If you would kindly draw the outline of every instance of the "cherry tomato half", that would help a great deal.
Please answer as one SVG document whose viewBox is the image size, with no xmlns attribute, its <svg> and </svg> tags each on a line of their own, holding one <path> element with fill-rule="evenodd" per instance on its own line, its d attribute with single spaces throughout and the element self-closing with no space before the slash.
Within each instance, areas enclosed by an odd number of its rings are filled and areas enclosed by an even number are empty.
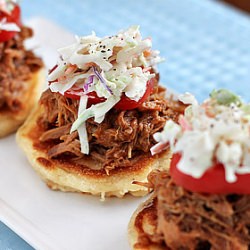
<svg viewBox="0 0 250 250">
<path fill-rule="evenodd" d="M 80 95 L 79 95 L 72 93 L 68 90 L 64 93 L 64 95 L 65 97 L 73 99 L 78 100 L 80 99 Z"/>
<path fill-rule="evenodd" d="M 134 109 L 141 105 L 148 97 L 152 92 L 155 84 L 155 79 L 153 78 L 149 80 L 147 84 L 147 88 L 144 94 L 141 99 L 137 102 L 126 97 L 125 94 L 122 94 L 121 100 L 114 106 L 114 108 L 122 110 L 129 110 Z M 103 97 L 98 97 L 96 93 L 97 92 L 91 92 L 87 94 L 88 96 L 88 106 L 99 103 L 104 102 L 106 99 Z M 73 99 L 79 100 L 80 99 L 80 95 L 81 91 L 83 94 L 82 90 L 78 90 L 80 91 L 75 93 L 77 94 L 72 93 L 72 91 L 67 91 L 63 94 L 67 97 Z"/>
<path fill-rule="evenodd" d="M 146 90 L 144 94 L 138 102 L 134 101 L 129 98 L 123 93 L 121 99 L 115 106 L 116 109 L 125 110 L 129 110 L 134 109 L 140 106 L 149 96 L 152 92 L 155 84 L 155 79 L 153 78 L 147 82 L 147 86 Z"/>
<path fill-rule="evenodd" d="M 10 14 L 1 10 L 0 11 L 0 20 L 3 20 L 5 17 L 7 22 L 15 23 L 19 26 L 21 26 L 21 11 L 19 6 L 17 5 L 15 5 L 11 13 Z M 14 37 L 17 32 L 13 31 L 10 31 L 0 30 L 0 42 L 4 42 L 9 40 Z"/>
<path fill-rule="evenodd" d="M 105 101 L 107 99 L 103 97 L 98 97 L 96 93 L 96 92 L 92 91 L 94 92 L 91 92 L 87 94 L 88 96 L 88 106 L 91 106 L 89 105 L 100 103 Z M 79 91 L 79 95 L 77 94 L 71 93 L 70 91 L 66 91 L 64 94 L 64 96 L 69 98 L 79 100 L 80 98 L 80 93 L 82 92 L 83 94 L 83 91 Z"/>
<path fill-rule="evenodd" d="M 178 163 L 181 158 L 181 154 L 174 154 L 171 162 L 170 169 L 170 173 L 175 183 L 183 187 L 188 190 L 195 192 L 203 193 L 216 194 L 250 194 L 250 174 L 241 174 L 243 175 L 236 174 L 237 181 L 232 183 L 228 183 L 225 179 L 225 172 L 223 164 L 217 163 L 204 173 L 202 177 L 197 179 L 189 175 L 183 173 L 176 167 Z"/>
</svg>

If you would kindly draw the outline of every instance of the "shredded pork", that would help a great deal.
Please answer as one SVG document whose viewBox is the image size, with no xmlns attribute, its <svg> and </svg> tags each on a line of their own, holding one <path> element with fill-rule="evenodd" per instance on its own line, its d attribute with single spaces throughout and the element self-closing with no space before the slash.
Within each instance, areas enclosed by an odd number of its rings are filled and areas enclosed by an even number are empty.
<svg viewBox="0 0 250 250">
<path fill-rule="evenodd" d="M 155 143 L 153 138 L 153 134 L 161 130 L 168 119 L 172 119 L 177 121 L 179 114 L 183 112 L 183 105 L 174 105 L 169 101 L 165 99 L 165 90 L 161 87 L 156 87 L 154 92 L 147 101 L 144 102 L 140 108 L 129 110 L 118 110 L 114 108 L 107 113 L 103 122 L 99 124 L 94 122 L 93 118 L 87 120 L 86 124 L 90 149 L 90 156 L 83 155 L 80 151 L 80 144 L 77 132 L 69 133 L 72 123 L 76 120 L 78 111 L 79 101 L 65 97 L 57 93 L 52 93 L 49 89 L 41 96 L 40 104 L 44 106 L 45 111 L 38 120 L 38 125 L 44 132 L 39 139 L 41 143 L 50 142 L 48 152 L 48 157 L 59 159 L 66 156 L 70 156 L 71 160 L 80 164 L 84 164 L 86 157 L 92 157 L 100 162 L 107 172 L 108 171 L 118 166 L 121 167 L 131 166 L 134 158 L 145 154 L 149 154 L 149 150 Z M 175 108 L 170 108 L 172 104 Z"/>
<path fill-rule="evenodd" d="M 200 250 L 248 250 L 250 247 L 250 195 L 237 195 L 233 194 L 225 195 L 209 195 L 190 192 L 175 184 L 167 172 L 152 172 L 149 177 L 149 181 L 155 190 L 154 197 L 157 203 L 155 213 L 156 217 L 155 224 L 158 234 L 145 240 L 148 236 L 144 234 L 144 242 L 140 243 L 145 245 L 153 243 L 157 239 L 159 243 L 167 249 Z"/>
<path fill-rule="evenodd" d="M 14 38 L 10 39 L 9 41 L 0 43 L 0 110 L 9 110 L 15 112 L 21 110 L 22 100 L 24 93 L 28 88 L 27 81 L 32 77 L 32 73 L 35 72 L 43 66 L 41 59 L 35 56 L 32 51 L 25 49 L 24 44 L 24 40 L 32 36 L 32 30 L 27 27 L 22 27 L 20 32 L 17 33 Z"/>
</svg>

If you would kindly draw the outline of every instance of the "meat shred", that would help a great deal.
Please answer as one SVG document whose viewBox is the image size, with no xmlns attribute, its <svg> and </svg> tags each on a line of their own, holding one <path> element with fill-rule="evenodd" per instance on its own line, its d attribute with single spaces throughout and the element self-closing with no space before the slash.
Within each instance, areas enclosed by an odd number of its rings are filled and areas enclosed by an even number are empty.
<svg viewBox="0 0 250 250">
<path fill-rule="evenodd" d="M 0 43 L 0 110 L 9 110 L 15 112 L 21 110 L 22 100 L 24 93 L 28 89 L 27 82 L 32 76 L 32 73 L 40 69 L 43 65 L 41 59 L 35 56 L 32 51 L 26 50 L 24 46 L 24 40 L 32 36 L 32 30 L 26 27 L 22 27 L 20 32 L 17 33 L 14 38 L 13 38 L 8 41 Z"/>
<path fill-rule="evenodd" d="M 149 181 L 155 190 L 154 196 L 157 201 L 156 210 L 157 219 L 156 224 L 158 235 L 153 238 L 161 239 L 158 243 L 163 245 L 162 238 L 166 249 L 205 250 L 225 250 L 250 249 L 250 195 L 242 195 L 228 194 L 230 195 L 202 194 L 188 191 L 174 183 L 168 173 L 164 172 L 152 172 L 149 177 Z M 153 239 L 148 239 L 147 244 L 151 241 Z"/>
<path fill-rule="evenodd" d="M 86 124 L 90 148 L 90 152 L 89 156 L 83 155 L 80 151 L 80 145 L 77 132 L 70 134 L 69 131 L 72 124 L 77 119 L 79 100 L 70 99 L 63 96 L 58 93 L 53 93 L 49 90 L 45 91 L 42 96 L 40 102 L 46 110 L 38 120 L 38 125 L 44 132 L 40 138 L 41 143 L 50 142 L 48 153 L 48 157 L 60 159 L 61 157 L 70 156 L 72 160 L 80 164 L 84 164 L 86 157 L 91 157 L 99 161 L 107 172 L 108 171 L 118 166 L 121 167 L 131 166 L 135 158 L 149 153 L 150 148 L 155 144 L 153 134 L 161 130 L 165 124 L 166 120 L 171 119 L 177 121 L 179 115 L 184 109 L 183 105 L 176 105 L 176 102 L 170 101 L 165 99 L 165 89 L 160 87 L 156 87 L 154 92 L 147 101 L 144 102 L 141 107 L 133 110 L 118 110 L 114 108 L 107 113 L 103 122 L 99 124 L 95 122 L 92 118 L 87 120 Z M 175 107 L 171 109 L 171 105 Z"/>
</svg>

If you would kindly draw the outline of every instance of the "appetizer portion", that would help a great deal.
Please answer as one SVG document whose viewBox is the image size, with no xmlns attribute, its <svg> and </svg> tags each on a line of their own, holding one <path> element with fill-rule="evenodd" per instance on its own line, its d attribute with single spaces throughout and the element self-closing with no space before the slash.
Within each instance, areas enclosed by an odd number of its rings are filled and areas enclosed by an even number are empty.
<svg viewBox="0 0 250 250">
<path fill-rule="evenodd" d="M 250 190 L 248 184 L 250 180 L 250 105 L 242 102 L 238 96 L 226 90 L 220 90 L 211 92 L 211 97 L 199 106 L 192 96 L 187 94 L 180 97 L 183 102 L 192 104 L 185 110 L 185 115 L 180 117 L 178 124 L 169 121 L 165 124 L 167 128 L 163 133 L 154 135 L 161 138 L 161 142 L 170 144 L 174 155 L 170 167 L 170 172 L 162 171 L 154 171 L 149 176 L 149 186 L 155 190 L 151 198 L 137 210 L 130 221 L 129 230 L 130 243 L 133 249 L 219 249 L 231 250 L 238 249 L 250 249 L 250 234 L 249 230 L 250 216 Z"/>
<path fill-rule="evenodd" d="M 18 138 L 32 164 L 51 188 L 66 191 L 75 191 L 96 194 L 121 196 L 129 192 L 135 195 L 141 195 L 147 193 L 147 188 L 133 185 L 132 181 L 146 181 L 148 173 L 153 169 L 157 168 L 162 160 L 166 169 L 168 165 L 169 152 L 168 148 L 152 157 L 150 149 L 156 142 L 153 137 L 154 133 L 162 130 L 167 120 L 172 119 L 177 122 L 179 114 L 184 111 L 184 105 L 176 101 L 165 98 L 165 89 L 158 85 L 159 75 L 156 70 L 156 64 L 162 60 L 158 52 L 151 49 L 152 43 L 150 38 L 142 39 L 138 26 L 134 26 L 113 36 L 99 38 L 94 34 L 84 37 L 77 37 L 74 44 L 59 50 L 60 57 L 57 63 L 48 75 L 49 87 L 42 95 L 39 104 L 34 112 L 18 133 Z"/>
<path fill-rule="evenodd" d="M 21 23 L 21 12 L 20 7 L 15 1 L 7 0 L 1 0 L 0 3 L 0 78 L 0 137 L 5 136 L 15 131 L 25 120 L 38 97 L 40 87 L 44 79 L 42 75 L 43 64 L 40 58 L 36 57 L 32 51 L 26 49 L 24 45 L 24 41 L 32 36 L 32 30 Z"/>
</svg>

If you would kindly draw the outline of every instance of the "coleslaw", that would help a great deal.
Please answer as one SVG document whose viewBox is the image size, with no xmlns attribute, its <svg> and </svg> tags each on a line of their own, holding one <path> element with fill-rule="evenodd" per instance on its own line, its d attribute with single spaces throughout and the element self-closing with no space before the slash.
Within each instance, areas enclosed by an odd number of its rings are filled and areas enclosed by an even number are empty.
<svg viewBox="0 0 250 250">
<path fill-rule="evenodd" d="M 167 121 L 164 129 L 161 133 L 157 133 L 153 136 L 158 143 L 151 149 L 152 154 L 159 153 L 155 149 L 159 145 L 170 143 L 173 153 L 181 153 L 181 159 L 176 167 L 182 172 L 195 178 L 199 178 L 212 166 L 215 160 L 223 164 L 225 171 L 225 177 L 227 182 L 232 183 L 237 180 L 236 174 L 241 174 L 250 173 L 250 105 L 243 103 L 239 97 L 228 90 L 222 89 L 211 93 L 210 98 L 200 105 L 192 95 L 188 93 L 179 96 L 180 101 L 191 105 L 185 111 L 185 115 L 180 117 L 179 124 L 177 124 L 172 121 Z"/>
<path fill-rule="evenodd" d="M 50 83 L 49 87 L 52 92 L 57 92 L 63 95 L 67 92 L 78 95 L 80 99 L 85 98 L 85 102 L 80 101 L 79 108 L 78 117 L 72 126 L 71 132 L 78 130 L 82 153 L 89 154 L 88 139 L 87 133 L 83 133 L 83 128 L 86 120 L 90 118 L 94 118 L 95 122 L 100 123 L 104 120 L 105 114 L 119 102 L 123 93 L 129 98 L 134 101 L 139 101 L 145 93 L 148 81 L 156 75 L 152 71 L 158 63 L 163 60 L 159 57 L 159 52 L 151 49 L 152 43 L 150 38 L 142 39 L 138 26 L 133 26 L 125 30 L 120 32 L 116 35 L 102 38 L 96 36 L 94 32 L 91 35 L 83 37 L 76 37 L 76 42 L 69 46 L 59 49 L 59 59 L 57 64 L 47 77 Z M 105 98 L 105 101 L 91 106 L 87 108 L 88 94 L 95 91 L 98 97 Z"/>
</svg>

